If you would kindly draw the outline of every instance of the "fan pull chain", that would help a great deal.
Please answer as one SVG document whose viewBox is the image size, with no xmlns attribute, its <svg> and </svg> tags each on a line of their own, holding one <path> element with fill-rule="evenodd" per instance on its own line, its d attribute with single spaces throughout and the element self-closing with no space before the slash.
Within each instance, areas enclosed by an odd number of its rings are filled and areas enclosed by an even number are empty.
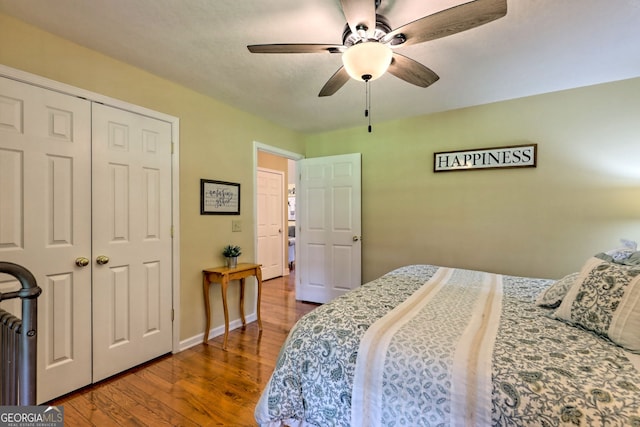
<svg viewBox="0 0 640 427">
<path fill-rule="evenodd" d="M 368 81 L 365 81 L 365 109 L 364 114 L 365 118 L 369 116 L 369 112 L 368 107 L 369 107 L 368 90 L 368 85 L 369 85 Z"/>
<path fill-rule="evenodd" d="M 371 120 L 371 116 L 370 112 L 371 106 L 370 84 L 370 83 L 369 79 L 368 81 L 367 79 L 365 82 L 365 90 L 366 100 L 365 115 L 368 119 L 368 132 L 371 133 L 372 131 Z"/>
</svg>

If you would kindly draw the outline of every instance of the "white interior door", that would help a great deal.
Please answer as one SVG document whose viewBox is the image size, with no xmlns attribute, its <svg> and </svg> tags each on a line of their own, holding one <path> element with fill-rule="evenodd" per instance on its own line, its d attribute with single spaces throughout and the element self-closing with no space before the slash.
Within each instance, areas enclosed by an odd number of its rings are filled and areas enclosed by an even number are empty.
<svg viewBox="0 0 640 427">
<path fill-rule="evenodd" d="M 172 350 L 171 292 L 171 125 L 165 122 L 100 104 L 93 104 L 93 256 L 93 343 L 94 359 L 93 380 L 97 381 Z"/>
<path fill-rule="evenodd" d="M 296 188 L 296 215 L 298 227 L 296 238 L 297 278 L 296 299 L 324 303 L 361 285 L 361 157 L 359 153 L 335 156 L 305 159 L 298 161 L 299 181 Z"/>
<path fill-rule="evenodd" d="M 284 172 L 262 168 L 257 168 L 257 227 L 258 263 L 262 265 L 262 279 L 266 280 L 277 277 L 282 276 L 284 271 L 284 199 Z"/>
<path fill-rule="evenodd" d="M 89 384 L 91 380 L 91 266 L 82 267 L 75 264 L 77 257 L 91 258 L 91 177 L 90 164 L 91 146 L 90 103 L 85 100 L 0 77 L 0 259 L 22 265 L 33 273 L 43 291 L 38 301 L 38 379 L 37 402 L 43 402 Z M 10 276 L 0 276 L 0 293 L 18 285 Z M 11 310 L 20 317 L 19 302 Z"/>
</svg>

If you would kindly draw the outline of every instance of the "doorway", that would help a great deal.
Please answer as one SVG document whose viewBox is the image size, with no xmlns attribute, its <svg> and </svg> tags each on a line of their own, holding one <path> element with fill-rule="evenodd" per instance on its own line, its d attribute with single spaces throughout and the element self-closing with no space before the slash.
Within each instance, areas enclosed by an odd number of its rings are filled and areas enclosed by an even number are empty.
<svg viewBox="0 0 640 427">
<path fill-rule="evenodd" d="M 304 157 L 300 154 L 286 151 L 278 148 L 255 142 L 254 147 L 254 169 L 256 186 L 254 195 L 256 210 L 254 217 L 258 218 L 255 231 L 257 262 L 263 264 L 263 279 L 267 280 L 275 277 L 288 276 L 295 265 L 295 197 L 296 161 Z M 282 181 L 279 185 L 280 195 L 277 207 L 266 201 L 277 199 L 274 195 L 267 196 L 268 191 L 263 188 L 269 176 L 274 177 L 282 173 Z M 271 216 L 278 215 L 279 225 L 270 227 L 266 218 L 266 210 L 273 211 Z M 280 260 L 281 267 L 274 267 L 273 259 Z M 273 182 L 278 182 L 274 178 Z"/>
<path fill-rule="evenodd" d="M 295 212 L 295 244 L 293 266 L 295 265 L 296 299 L 321 303 L 326 302 L 361 285 L 361 254 L 362 250 L 361 207 L 361 155 L 357 153 L 305 159 L 301 155 L 254 142 L 254 183 L 257 178 L 258 156 L 262 151 L 286 159 L 295 160 L 296 170 L 291 175 L 295 177 L 295 184 L 300 187 L 293 189 Z M 254 190 L 254 214 L 257 218 L 256 190 Z M 257 229 L 254 233 L 257 249 Z"/>
</svg>

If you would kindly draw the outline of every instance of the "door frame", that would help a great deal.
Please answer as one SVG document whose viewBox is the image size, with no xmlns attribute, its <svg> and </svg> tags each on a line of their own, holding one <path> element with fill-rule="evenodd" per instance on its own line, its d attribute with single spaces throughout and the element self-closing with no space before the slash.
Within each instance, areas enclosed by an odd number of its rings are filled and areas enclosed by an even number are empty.
<svg viewBox="0 0 640 427">
<path fill-rule="evenodd" d="M 172 183 L 172 215 L 171 219 L 172 235 L 172 306 L 173 310 L 172 345 L 172 353 L 180 352 L 180 244 L 179 161 L 179 118 L 139 106 L 63 83 L 0 64 L 0 76 L 43 88 L 96 102 L 170 123 L 172 130 L 172 169 L 171 173 Z"/>
<path fill-rule="evenodd" d="M 258 151 L 261 151 L 296 161 L 303 159 L 304 155 L 265 144 L 257 141 L 253 141 L 253 207 L 254 205 L 253 217 L 257 219 L 257 181 L 258 159 Z M 254 247 L 254 259 L 257 259 L 258 242 L 257 221 L 254 221 L 253 233 Z M 283 259 L 283 272 L 285 269 L 286 263 Z"/>
</svg>

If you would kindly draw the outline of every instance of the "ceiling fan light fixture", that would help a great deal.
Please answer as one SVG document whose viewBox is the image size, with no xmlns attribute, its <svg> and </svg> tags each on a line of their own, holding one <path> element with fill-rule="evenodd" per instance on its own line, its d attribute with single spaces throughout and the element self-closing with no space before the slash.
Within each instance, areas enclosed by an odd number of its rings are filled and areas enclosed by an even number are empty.
<svg viewBox="0 0 640 427">
<path fill-rule="evenodd" d="M 372 81 L 382 76 L 387 70 L 391 63 L 392 57 L 392 51 L 387 45 L 376 41 L 367 41 L 352 45 L 342 54 L 342 60 L 345 68 L 350 77 L 359 81 Z"/>
</svg>

